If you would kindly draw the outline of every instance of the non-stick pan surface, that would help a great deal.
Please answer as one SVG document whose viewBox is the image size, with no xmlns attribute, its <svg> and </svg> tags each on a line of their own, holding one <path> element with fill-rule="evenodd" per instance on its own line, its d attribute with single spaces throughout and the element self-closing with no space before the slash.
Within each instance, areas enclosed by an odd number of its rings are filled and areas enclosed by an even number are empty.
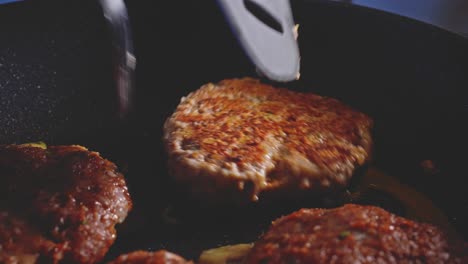
<svg viewBox="0 0 468 264">
<path fill-rule="evenodd" d="M 108 258 L 136 249 L 168 249 L 195 260 L 202 249 L 231 243 L 252 242 L 277 217 L 303 206 L 319 206 L 316 200 L 307 199 L 293 202 L 279 201 L 274 204 L 252 206 L 244 208 L 228 207 L 208 208 L 189 199 L 175 189 L 168 176 L 161 141 L 163 123 L 177 105 L 180 98 L 204 83 L 231 77 L 255 76 L 255 72 L 232 35 L 214 1 L 186 1 L 182 3 L 171 1 L 127 1 L 134 36 L 136 55 L 138 59 L 134 107 L 131 117 L 124 121 L 116 118 L 115 92 L 112 88 L 112 74 L 108 71 L 106 37 L 104 28 L 88 25 L 76 46 L 64 40 L 73 39 L 73 32 L 83 32 L 76 28 L 72 30 L 64 23 L 63 27 L 55 28 L 45 23 L 70 7 L 54 1 L 42 1 L 54 5 L 54 9 L 39 9 L 48 16 L 37 15 L 39 6 L 26 1 L 16 12 L 8 18 L 12 21 L 31 5 L 37 9 L 29 15 L 44 23 L 34 26 L 32 22 L 0 24 L 2 35 L 0 52 L 1 64 L 19 65 L 18 74 L 25 73 L 21 85 L 7 68 L 0 67 L 1 82 L 10 82 L 9 86 L 1 85 L 2 101 L 0 119 L 21 118 L 38 123 L 36 130 L 19 125 L 2 127 L 1 143 L 22 142 L 32 140 L 45 140 L 58 144 L 80 143 L 100 152 L 106 157 L 117 162 L 126 175 L 135 206 L 127 221 L 121 226 L 117 241 L 109 253 Z M 375 121 L 375 151 L 372 166 L 391 175 L 430 198 L 436 206 L 442 209 L 461 236 L 468 240 L 468 197 L 465 185 L 468 108 L 468 40 L 437 28 L 405 18 L 365 8 L 330 2 L 295 0 L 292 4 L 295 20 L 300 26 L 298 41 L 301 49 L 301 77 L 299 81 L 281 85 L 289 88 L 334 97 L 370 115 Z M 34 98 L 43 95 L 52 114 L 48 115 L 40 111 L 29 111 L 19 117 L 13 116 L 23 112 L 16 107 L 5 106 L 3 98 L 10 98 L 12 91 L 18 94 L 10 105 L 40 108 Z M 57 74 L 30 75 L 23 72 L 31 62 L 29 58 L 37 59 L 37 65 L 44 65 L 44 73 L 57 69 Z M 59 51 L 58 57 L 49 56 L 45 47 L 47 33 L 61 44 L 52 45 L 50 52 Z M 423 160 L 432 160 L 437 167 L 436 173 L 427 174 L 420 166 Z M 38 85 L 52 90 L 38 95 L 33 88 Z M 100 22 L 96 5 L 90 4 L 87 8 L 94 11 L 94 20 Z M 57 115 L 68 116 L 66 126 L 56 120 Z M 9 51 L 16 51 L 17 57 L 10 55 Z M 29 38 L 40 39 L 44 42 L 36 42 Z M 91 101 L 94 108 L 87 107 Z M 53 108 L 49 102 L 56 102 Z"/>
</svg>

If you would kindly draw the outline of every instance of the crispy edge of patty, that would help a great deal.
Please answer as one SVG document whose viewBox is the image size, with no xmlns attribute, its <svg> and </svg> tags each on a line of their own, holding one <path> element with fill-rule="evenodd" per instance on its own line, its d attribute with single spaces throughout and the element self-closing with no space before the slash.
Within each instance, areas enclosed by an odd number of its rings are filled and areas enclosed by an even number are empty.
<svg viewBox="0 0 468 264">
<path fill-rule="evenodd" d="M 10 244 L 9 249 L 2 248 L 3 253 L 14 255 L 19 254 L 38 254 L 38 261 L 53 263 L 65 262 L 70 263 L 94 263 L 102 259 L 116 238 L 115 224 L 123 222 L 132 207 L 132 203 L 127 188 L 124 177 L 117 169 L 115 164 L 101 157 L 97 152 L 89 151 L 84 147 L 76 145 L 66 146 L 53 146 L 45 148 L 26 145 L 0 145 L 0 164 L 2 181 L 6 182 L 10 197 L 7 205 L 1 205 L 5 210 L 24 222 L 26 234 L 19 235 L 43 240 L 33 247 L 23 252 L 15 252 L 15 244 Z"/>
<path fill-rule="evenodd" d="M 165 250 L 161 250 L 152 252 L 148 251 L 139 250 L 121 255 L 115 259 L 106 264 L 121 264 L 125 263 L 132 264 L 193 264 L 193 261 L 188 261 L 181 257 L 175 254 Z"/>
<path fill-rule="evenodd" d="M 266 263 L 361 263 L 466 263 L 468 259 L 468 246 L 462 241 L 449 239 L 445 233 L 437 227 L 430 224 L 416 222 L 390 213 L 379 207 L 348 204 L 341 207 L 330 209 L 302 209 L 291 214 L 275 220 L 267 232 L 261 236 L 247 256 L 245 264 Z"/>
<path fill-rule="evenodd" d="M 369 161 L 372 150 L 371 130 L 374 122 L 366 115 L 356 111 L 335 99 L 323 97 L 310 93 L 300 93 L 270 86 L 250 78 L 224 80 L 216 84 L 208 83 L 196 91 L 183 98 L 175 111 L 166 121 L 164 127 L 164 139 L 166 152 L 168 153 L 170 173 L 181 183 L 185 183 L 194 194 L 205 196 L 219 197 L 219 194 L 236 197 L 241 191 L 254 201 L 260 192 L 275 192 L 286 196 L 288 189 L 294 191 L 315 189 L 319 193 L 336 187 L 341 188 L 346 185 L 356 169 Z M 224 152 L 222 144 L 230 135 L 222 126 L 211 129 L 216 134 L 211 138 L 204 138 L 199 134 L 195 144 L 202 150 L 183 149 L 186 139 L 184 134 L 198 122 L 202 123 L 211 110 L 205 109 L 203 113 L 190 120 L 194 105 L 206 100 L 211 100 L 213 105 L 223 111 L 220 105 L 226 97 L 244 100 L 253 100 L 257 99 L 287 101 L 302 100 L 297 108 L 301 108 L 308 100 L 317 104 L 318 111 L 334 117 L 329 124 L 324 120 L 325 125 L 336 126 L 331 128 L 322 128 L 326 133 L 329 140 L 328 148 L 315 152 L 317 160 L 313 161 L 298 150 L 314 152 L 315 143 L 306 144 L 291 148 L 285 145 L 282 139 L 267 135 L 252 148 L 253 152 L 246 152 L 236 158 L 240 160 L 252 156 L 262 156 L 263 160 L 259 169 L 254 161 L 245 165 L 242 171 L 235 157 L 230 157 L 232 162 L 224 162 L 226 156 L 218 155 L 220 150 Z M 199 142 L 208 140 L 221 141 L 214 153 L 205 150 Z M 251 110 L 239 109 L 238 105 L 230 104 L 234 112 L 230 114 L 235 116 Z M 353 137 L 354 142 L 343 137 L 337 137 L 332 134 L 334 127 L 342 135 Z M 250 139 L 254 138 L 264 132 L 256 130 Z M 300 134 L 295 140 L 302 140 L 306 137 Z M 331 160 L 330 166 L 326 166 L 327 160 Z M 232 145 L 242 144 L 234 141 Z M 309 125 L 302 122 L 303 127 Z M 313 138 L 318 142 L 321 138 Z M 255 151 L 264 152 L 259 155 Z"/>
</svg>

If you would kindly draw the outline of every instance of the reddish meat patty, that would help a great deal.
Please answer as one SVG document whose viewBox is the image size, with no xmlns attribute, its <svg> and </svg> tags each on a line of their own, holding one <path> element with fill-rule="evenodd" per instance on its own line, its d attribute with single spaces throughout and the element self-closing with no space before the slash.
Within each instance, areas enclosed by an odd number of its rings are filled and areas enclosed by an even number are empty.
<svg viewBox="0 0 468 264">
<path fill-rule="evenodd" d="M 123 175 L 117 171 L 116 165 L 81 146 L 63 146 L 39 147 L 24 145 L 2 145 L 0 149 L 0 263 L 95 263 L 102 259 L 116 238 L 115 225 L 125 219 L 132 205 Z"/>
<path fill-rule="evenodd" d="M 428 224 L 418 223 L 392 214 L 380 208 L 372 206 L 363 206 L 350 204 L 336 209 L 303 209 L 294 213 L 276 220 L 269 229 L 254 246 L 247 256 L 246 264 L 263 263 L 378 263 L 468 263 L 466 252 L 468 248 L 461 242 L 455 242 L 449 241 L 445 234 L 436 227 Z"/>
<path fill-rule="evenodd" d="M 229 195 L 236 200 L 246 195 L 254 201 L 261 192 L 288 195 L 304 190 L 314 193 L 345 187 L 355 171 L 369 160 L 372 143 L 371 133 L 372 121 L 368 116 L 332 98 L 324 97 L 310 93 L 300 93 L 285 89 L 273 87 L 250 78 L 225 80 L 215 84 L 209 83 L 182 99 L 174 113 L 166 120 L 164 128 L 164 140 L 169 159 L 171 173 L 178 182 L 188 186 L 193 193 L 202 196 L 212 195 L 214 201 Z"/>
<path fill-rule="evenodd" d="M 123 263 L 130 264 L 193 264 L 193 262 L 185 260 L 185 259 L 177 255 L 170 252 L 163 250 L 154 252 L 142 251 L 136 251 L 126 254 L 120 256 L 107 264 L 125 264 Z"/>
</svg>

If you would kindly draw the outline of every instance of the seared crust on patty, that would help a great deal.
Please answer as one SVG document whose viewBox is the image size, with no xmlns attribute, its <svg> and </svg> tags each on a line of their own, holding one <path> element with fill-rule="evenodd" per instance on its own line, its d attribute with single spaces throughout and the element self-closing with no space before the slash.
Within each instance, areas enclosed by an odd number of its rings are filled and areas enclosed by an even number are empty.
<svg viewBox="0 0 468 264">
<path fill-rule="evenodd" d="M 185 260 L 185 259 L 177 255 L 164 250 L 160 250 L 155 252 L 141 251 L 136 251 L 126 254 L 120 256 L 107 264 L 125 264 L 123 263 L 130 264 L 193 264 L 193 262 Z"/>
<path fill-rule="evenodd" d="M 274 221 L 269 230 L 257 241 L 247 257 L 246 264 L 267 263 L 362 263 L 466 263 L 468 259 L 466 253 L 468 249 L 461 241 L 449 241 L 444 233 L 436 227 L 428 224 L 419 223 L 397 216 L 377 207 L 349 204 L 335 209 L 303 209 Z"/>
<path fill-rule="evenodd" d="M 2 145 L 0 149 L 0 263 L 95 263 L 102 259 L 116 238 L 115 224 L 120 223 L 125 219 L 132 205 L 123 175 L 117 171 L 116 165 L 81 146 L 52 146 L 45 148 L 23 145 Z"/>
<path fill-rule="evenodd" d="M 354 110 L 335 99 L 323 97 L 310 93 L 300 93 L 263 84 L 253 78 L 225 80 L 215 84 L 209 83 L 182 99 L 176 110 L 167 120 L 164 127 L 164 140 L 169 159 L 171 173 L 178 181 L 189 184 L 194 192 L 202 194 L 224 194 L 229 189 L 238 191 L 252 187 L 248 192 L 249 197 L 255 199 L 257 194 L 264 191 L 292 191 L 303 189 L 320 191 L 346 186 L 356 168 L 364 164 L 369 158 L 372 144 L 371 135 L 372 120 L 364 114 Z"/>
</svg>

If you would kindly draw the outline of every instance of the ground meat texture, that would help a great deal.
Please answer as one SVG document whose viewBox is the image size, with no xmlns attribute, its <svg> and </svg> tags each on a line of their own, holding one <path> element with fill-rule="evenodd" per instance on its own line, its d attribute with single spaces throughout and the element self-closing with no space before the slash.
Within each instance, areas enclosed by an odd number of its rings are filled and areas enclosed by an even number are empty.
<svg viewBox="0 0 468 264">
<path fill-rule="evenodd" d="M 363 165 L 369 160 L 372 144 L 371 134 L 372 120 L 366 115 L 349 107 L 335 99 L 324 97 L 310 93 L 301 93 L 281 88 L 275 88 L 252 78 L 225 80 L 215 84 L 209 83 L 182 99 L 175 111 L 167 120 L 164 127 L 164 142 L 169 158 L 170 171 L 177 181 L 188 186 L 193 193 L 203 195 L 214 194 L 215 200 L 232 193 L 234 197 L 245 194 L 254 201 L 262 192 L 290 194 L 303 190 L 316 193 L 346 186 L 357 168 Z"/>
<path fill-rule="evenodd" d="M 142 251 L 136 251 L 126 254 L 120 256 L 107 264 L 125 264 L 123 263 L 130 264 L 193 264 L 193 262 L 185 260 L 185 259 L 177 255 L 170 252 L 163 250 L 154 252 Z"/>
<path fill-rule="evenodd" d="M 334 209 L 303 209 L 274 221 L 271 227 L 255 244 L 247 257 L 246 264 L 263 263 L 358 263 L 468 263 L 467 255 L 468 249 L 464 243 L 459 241 L 450 241 L 442 231 L 432 225 L 416 222 L 397 216 L 377 207 L 350 204 Z"/>
<path fill-rule="evenodd" d="M 0 263 L 94 263 L 100 261 L 116 238 L 115 225 L 123 221 L 132 205 L 123 175 L 117 171 L 116 165 L 81 146 L 51 146 L 46 148 L 23 145 L 2 145 L 0 149 Z"/>
</svg>

